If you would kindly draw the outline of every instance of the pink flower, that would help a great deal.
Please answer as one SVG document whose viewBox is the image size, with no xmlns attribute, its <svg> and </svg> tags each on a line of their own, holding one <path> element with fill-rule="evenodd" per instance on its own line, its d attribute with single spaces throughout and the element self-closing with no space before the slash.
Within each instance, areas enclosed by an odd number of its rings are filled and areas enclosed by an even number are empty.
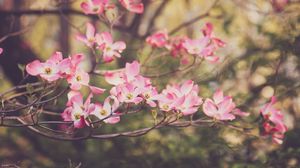
<svg viewBox="0 0 300 168">
<path fill-rule="evenodd" d="M 275 12 L 279 12 L 283 11 L 286 5 L 289 5 L 287 4 L 291 1 L 287 0 L 271 0 L 272 7 L 274 8 Z"/>
<path fill-rule="evenodd" d="M 38 60 L 36 60 L 26 65 L 26 69 L 27 73 L 33 76 L 39 76 L 44 79 L 48 81 L 48 82 L 52 82 L 61 78 L 62 77 L 62 73 L 61 70 L 65 68 L 66 68 L 67 64 L 63 64 L 59 63 L 62 61 L 62 54 L 59 52 L 57 52 L 51 56 L 46 62 L 42 63 Z"/>
<path fill-rule="evenodd" d="M 119 0 L 119 1 L 122 5 L 124 7 L 128 10 L 132 12 L 140 14 L 144 12 L 144 6 L 142 2 L 140 1 L 142 0 Z"/>
<path fill-rule="evenodd" d="M 106 5 L 108 4 L 108 0 L 88 0 L 86 1 L 81 3 L 81 7 L 82 9 L 85 14 L 95 14 L 99 15 L 103 13 L 104 10 Z"/>
<path fill-rule="evenodd" d="M 121 57 L 120 52 L 121 54 L 126 47 L 126 44 L 122 41 L 113 42 L 112 36 L 109 32 L 105 32 L 98 35 L 97 33 L 96 37 L 96 41 L 99 46 L 98 48 L 103 51 L 103 58 L 104 62 L 109 62 L 113 61 L 113 58 L 116 57 L 120 58 Z"/>
<path fill-rule="evenodd" d="M 155 107 L 157 106 L 155 100 L 156 102 L 156 97 L 158 94 L 157 90 L 155 90 L 157 89 L 151 86 L 148 86 L 146 87 L 141 88 L 141 97 L 145 100 L 146 104 L 147 104 L 151 107 Z"/>
<path fill-rule="evenodd" d="M 76 38 L 78 40 L 85 43 L 88 47 L 92 48 L 94 45 L 96 41 L 95 28 L 91 23 L 87 23 L 86 26 L 87 27 L 86 30 L 86 34 L 84 35 L 77 35 Z"/>
<path fill-rule="evenodd" d="M 213 36 L 212 34 L 213 28 L 212 24 L 208 23 L 206 23 L 205 27 L 202 31 L 204 37 L 203 37 L 196 39 L 187 39 L 183 44 L 184 48 L 186 48 L 186 49 L 189 54 L 196 55 L 209 61 L 213 63 L 217 62 L 219 59 L 219 57 L 215 55 L 215 52 L 218 48 L 226 46 L 225 45 L 225 43 L 221 40 L 220 39 Z"/>
<path fill-rule="evenodd" d="M 87 120 L 87 118 L 90 114 L 92 112 L 95 110 L 95 105 L 91 103 L 92 94 L 89 95 L 84 104 L 83 102 L 83 98 L 81 94 L 76 93 L 70 97 L 69 104 L 70 106 L 66 108 L 62 114 L 62 119 L 63 117 L 64 121 L 73 121 L 74 123 L 74 127 L 77 128 L 82 128 L 89 125 L 89 123 Z"/>
<path fill-rule="evenodd" d="M 111 91 L 112 95 L 116 96 L 117 98 L 119 102 L 123 103 L 132 103 L 137 104 L 139 103 L 144 99 L 138 96 L 141 94 L 141 90 L 132 84 L 130 83 L 125 83 L 127 84 L 119 85 L 116 88 L 116 95 L 115 94 L 113 91 Z"/>
<path fill-rule="evenodd" d="M 3 50 L 4 49 L 0 48 L 0 54 L 2 54 Z"/>
<path fill-rule="evenodd" d="M 229 96 L 224 96 L 222 91 L 218 89 L 214 94 L 213 96 L 213 100 L 212 100 L 208 98 L 205 101 L 203 105 L 203 111 L 207 116 L 212 117 L 217 120 L 232 120 L 236 118 L 235 114 L 236 115 L 243 116 L 247 116 L 248 114 L 244 112 L 242 112 L 238 109 L 235 108 L 236 106 L 231 97 Z"/>
<path fill-rule="evenodd" d="M 87 86 L 89 85 L 89 79 L 90 81 L 89 74 L 81 69 L 78 69 L 74 71 L 72 75 L 67 78 L 68 83 L 70 84 L 70 88 L 73 90 L 77 90 L 81 89 L 81 87 L 82 85 Z"/>
<path fill-rule="evenodd" d="M 267 135 L 271 135 L 274 143 L 282 144 L 284 136 L 284 134 L 287 130 L 287 128 L 283 121 L 283 116 L 280 110 L 275 109 L 273 106 L 276 102 L 276 98 L 273 96 L 270 103 L 264 105 L 260 112 L 264 119 L 264 125 L 263 123 L 264 130 L 264 134 Z"/>
<path fill-rule="evenodd" d="M 162 47 L 166 46 L 168 41 L 168 37 L 167 30 L 165 29 L 160 31 L 159 31 L 146 38 L 146 42 L 152 46 L 155 47 Z"/>
<path fill-rule="evenodd" d="M 118 109 L 119 105 L 119 104 L 118 100 L 114 97 L 110 96 L 111 97 L 107 97 L 104 102 L 102 106 L 102 104 L 96 104 L 95 106 L 95 110 L 91 113 L 94 115 L 101 120 L 102 120 L 106 123 L 113 124 L 118 123 L 120 120 L 120 116 L 118 116 L 116 110 Z M 113 103 L 112 104 L 110 103 L 113 99 Z"/>
<path fill-rule="evenodd" d="M 197 112 L 199 107 L 202 103 L 202 99 L 198 95 L 199 90 L 198 85 L 194 85 L 194 83 L 192 80 L 188 80 L 181 85 L 177 85 L 169 86 L 164 90 L 162 92 L 160 95 L 156 96 L 157 101 L 158 99 L 159 106 L 162 111 L 168 111 L 173 110 L 181 112 L 184 115 L 189 115 L 194 113 Z"/>
<path fill-rule="evenodd" d="M 104 75 L 105 79 L 108 83 L 117 86 L 115 85 L 123 84 L 127 82 L 130 82 L 136 79 L 137 76 L 139 76 L 140 70 L 140 64 L 136 61 L 131 62 L 133 63 L 126 63 L 125 67 L 126 68 L 121 71 L 115 72 L 106 72 Z M 141 78 L 139 79 L 142 80 Z M 139 81 L 141 82 L 143 81 Z"/>
</svg>

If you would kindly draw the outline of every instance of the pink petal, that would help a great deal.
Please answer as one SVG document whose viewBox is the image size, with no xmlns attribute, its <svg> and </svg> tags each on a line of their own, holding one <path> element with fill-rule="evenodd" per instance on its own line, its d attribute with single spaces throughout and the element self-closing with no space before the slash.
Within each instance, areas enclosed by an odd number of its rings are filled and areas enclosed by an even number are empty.
<svg viewBox="0 0 300 168">
<path fill-rule="evenodd" d="M 109 32 L 105 32 L 101 33 L 102 38 L 104 41 L 104 43 L 109 43 L 110 45 L 113 41 L 112 36 Z"/>
<path fill-rule="evenodd" d="M 105 123 L 111 124 L 115 124 L 119 122 L 120 122 L 120 116 L 114 116 L 109 118 L 104 120 Z"/>
<path fill-rule="evenodd" d="M 2 54 L 3 50 L 4 49 L 0 48 L 0 54 Z"/>
<path fill-rule="evenodd" d="M 93 94 L 101 94 L 106 90 L 98 87 L 93 86 L 89 86 L 90 89 Z"/>
<path fill-rule="evenodd" d="M 86 32 L 86 36 L 88 39 L 93 38 L 94 38 L 95 34 L 95 26 L 94 28 L 93 24 L 89 23 L 86 24 L 87 27 Z"/>
<path fill-rule="evenodd" d="M 33 76 L 35 76 L 39 75 L 42 71 L 42 63 L 38 60 L 36 60 L 26 65 L 26 69 L 27 73 Z"/>
<path fill-rule="evenodd" d="M 47 60 L 49 61 L 53 61 L 55 63 L 59 63 L 62 59 L 63 61 L 63 57 L 61 52 L 56 52 Z"/>
<path fill-rule="evenodd" d="M 141 2 L 140 4 L 135 4 L 130 6 L 130 8 L 127 8 L 129 11 L 140 14 L 144 12 L 144 6 Z"/>
<path fill-rule="evenodd" d="M 206 36 L 211 36 L 212 34 L 213 29 L 213 25 L 211 23 L 207 23 L 206 22 L 205 27 L 202 31 L 203 35 Z"/>
<path fill-rule="evenodd" d="M 239 109 L 235 109 L 232 113 L 235 115 L 242 117 L 246 117 L 250 115 L 250 113 L 244 112 Z"/>
<path fill-rule="evenodd" d="M 218 112 L 217 109 L 216 105 L 211 101 L 213 100 L 207 99 L 206 99 L 203 105 L 203 111 L 207 116 L 214 117 L 217 113 Z"/>
<path fill-rule="evenodd" d="M 118 41 L 114 43 L 113 46 L 114 49 L 120 51 L 118 52 L 122 52 L 126 47 L 126 44 L 122 41 Z"/>
<path fill-rule="evenodd" d="M 84 3 L 80 3 L 82 4 L 80 5 L 82 9 L 85 14 L 90 14 L 91 11 L 90 8 L 89 4 L 85 2 L 82 2 Z"/>
<path fill-rule="evenodd" d="M 140 64 L 136 61 L 135 61 L 131 63 L 126 63 L 125 70 L 125 72 L 128 78 L 129 76 L 130 80 L 134 78 L 135 76 L 139 74 L 140 70 Z"/>
<path fill-rule="evenodd" d="M 217 104 L 219 104 L 222 100 L 223 102 L 224 97 L 223 93 L 220 89 L 216 89 L 218 90 L 214 93 L 213 98 L 214 102 Z"/>
</svg>

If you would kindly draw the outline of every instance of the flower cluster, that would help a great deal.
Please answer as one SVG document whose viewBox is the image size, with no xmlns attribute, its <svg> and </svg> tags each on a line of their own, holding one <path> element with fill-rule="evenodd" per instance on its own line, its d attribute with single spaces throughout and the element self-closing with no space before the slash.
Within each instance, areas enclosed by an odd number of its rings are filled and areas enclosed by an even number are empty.
<svg viewBox="0 0 300 168">
<path fill-rule="evenodd" d="M 110 91 L 111 95 L 115 96 L 121 104 L 122 103 L 131 103 L 138 104 L 143 101 L 147 104 L 152 107 L 156 107 L 156 103 L 154 101 L 157 94 L 156 88 L 152 86 L 151 82 L 149 78 L 146 78 L 139 74 L 140 72 L 140 64 L 136 61 L 135 61 L 131 63 L 127 63 L 124 70 L 116 73 L 111 73 L 109 72 L 105 74 L 105 78 L 107 82 L 113 85 L 115 85 Z"/>
<path fill-rule="evenodd" d="M 36 60 L 26 65 L 26 69 L 27 73 L 33 76 L 38 76 L 47 81 L 48 82 L 53 82 L 59 79 L 66 79 L 69 84 L 70 84 L 70 88 L 73 90 L 80 90 L 82 86 L 86 86 L 90 88 L 92 92 L 99 93 L 97 94 L 101 93 L 105 90 L 91 85 L 89 85 L 90 78 L 88 73 L 83 70 L 79 65 L 79 63 L 83 60 L 84 56 L 85 55 L 79 54 L 77 54 L 64 59 L 61 52 L 56 52 L 45 62 L 41 62 L 38 60 Z"/>
<path fill-rule="evenodd" d="M 181 54 L 183 58 L 182 63 L 186 62 L 186 55 L 188 54 L 200 57 L 213 63 L 218 61 L 219 57 L 215 55 L 216 50 L 221 47 L 225 47 L 225 43 L 220 39 L 213 36 L 213 27 L 211 23 L 206 23 L 205 27 L 202 29 L 203 37 L 195 39 L 190 39 L 186 37 L 179 37 L 169 38 L 167 33 L 166 30 L 159 31 L 153 34 L 146 39 L 146 42 L 152 46 L 153 47 L 163 48 L 164 47 L 170 51 L 173 56 L 175 56 L 179 54 Z"/>
<path fill-rule="evenodd" d="M 93 14 L 100 15 L 107 10 L 113 6 L 114 8 L 115 4 L 109 3 L 109 0 L 86 0 L 86 1 L 81 3 L 81 7 L 84 13 L 87 14 Z M 141 0 L 119 0 L 120 4 L 129 11 L 131 12 L 140 14 L 144 12 L 144 6 Z"/>
<path fill-rule="evenodd" d="M 189 115 L 194 113 L 197 112 L 199 107 L 202 103 L 202 98 L 198 96 L 199 88 L 197 84 L 196 86 L 192 80 L 188 80 L 181 85 L 177 85 L 167 86 L 165 90 L 163 90 L 161 94 L 158 96 L 158 100 L 159 106 L 162 111 L 167 111 L 174 110 L 178 112 L 180 112 L 184 115 Z"/>
<path fill-rule="evenodd" d="M 98 50 L 102 51 L 102 57 L 104 62 L 110 62 L 114 60 L 114 57 L 118 57 L 119 58 L 121 57 L 120 53 L 126 48 L 126 44 L 122 41 L 113 42 L 113 40 L 112 36 L 109 32 L 105 32 L 101 33 L 100 34 L 96 33 L 95 27 L 90 23 L 87 23 L 86 35 L 78 35 L 76 36 L 77 40 L 78 40 L 86 44 L 88 47 L 93 48 L 100 49 Z"/>
<path fill-rule="evenodd" d="M 273 96 L 270 103 L 268 103 L 265 105 L 263 107 L 260 111 L 261 115 L 263 116 L 264 122 L 263 124 L 264 132 L 265 135 L 271 135 L 272 137 L 273 142 L 280 144 L 282 144 L 284 136 L 284 134 L 287 130 L 287 128 L 283 121 L 283 116 L 280 110 L 277 109 L 273 106 L 276 102 L 276 98 Z"/>
<path fill-rule="evenodd" d="M 93 96 L 93 94 L 89 94 L 84 103 L 83 101 L 83 97 L 81 93 L 76 91 L 72 91 L 68 93 L 68 100 L 67 107 L 62 114 L 62 118 L 66 121 L 73 121 L 75 129 L 76 128 L 82 128 L 91 124 L 91 121 L 89 117 L 92 115 L 96 116 L 98 119 L 103 120 L 103 122 L 111 124 L 114 124 L 120 121 L 120 117 L 116 115 L 116 111 L 118 107 L 119 103 L 114 99 L 115 100 L 113 104 L 110 104 L 110 100 L 114 98 L 110 97 L 106 98 L 103 104 L 97 103 L 91 103 L 91 99 Z"/>
</svg>

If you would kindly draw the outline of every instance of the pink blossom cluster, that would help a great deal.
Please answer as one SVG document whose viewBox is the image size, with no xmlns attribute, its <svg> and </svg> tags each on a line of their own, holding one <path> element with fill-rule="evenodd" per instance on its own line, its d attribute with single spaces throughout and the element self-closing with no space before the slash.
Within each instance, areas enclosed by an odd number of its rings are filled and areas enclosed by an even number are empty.
<svg viewBox="0 0 300 168">
<path fill-rule="evenodd" d="M 70 88 L 73 90 L 80 90 L 82 86 L 86 86 L 89 87 L 92 92 L 99 94 L 104 92 L 104 89 L 89 85 L 90 78 L 88 73 L 83 70 L 79 65 L 82 60 L 84 59 L 84 55 L 82 54 L 77 54 L 64 59 L 61 52 L 56 52 L 46 61 L 41 63 L 38 59 L 26 65 L 26 69 L 27 73 L 33 76 L 38 76 L 42 78 L 44 80 L 48 82 L 54 82 L 58 80 L 59 79 L 66 79 L 69 84 L 70 84 Z"/>
<path fill-rule="evenodd" d="M 96 117 L 106 123 L 110 124 L 114 124 L 120 122 L 120 118 L 115 111 L 117 110 L 119 104 L 117 100 L 111 97 L 107 97 L 104 102 L 103 104 L 97 103 L 92 103 L 91 100 L 93 96 L 93 94 L 89 94 L 84 103 L 83 101 L 83 97 L 81 93 L 77 91 L 72 91 L 68 93 L 68 100 L 67 107 L 62 114 L 62 118 L 66 121 L 73 121 L 75 129 L 76 128 L 82 128 L 86 126 L 89 126 L 91 121 L 90 116 L 92 115 Z M 115 101 L 111 104 L 111 98 Z"/>
<path fill-rule="evenodd" d="M 202 98 L 198 96 L 199 88 L 197 84 L 196 86 L 192 80 L 188 80 L 181 85 L 177 85 L 177 84 L 170 86 L 169 84 L 163 92 L 158 96 L 158 100 L 159 108 L 163 111 L 167 111 L 174 110 L 178 112 L 180 112 L 184 115 L 189 115 L 194 113 L 197 112 L 199 107 L 202 103 Z"/>
<path fill-rule="evenodd" d="M 108 8 L 115 8 L 115 4 L 111 3 L 110 4 L 110 0 L 86 0 L 86 1 L 81 3 L 81 7 L 84 13 L 87 14 L 93 14 L 100 15 L 105 11 L 110 9 Z M 141 0 L 119 0 L 119 3 L 125 8 L 129 11 L 131 12 L 140 14 L 144 12 L 144 6 Z"/>
<path fill-rule="evenodd" d="M 272 137 L 273 142 L 280 144 L 282 144 L 284 136 L 284 134 L 287 130 L 287 128 L 283 121 L 283 116 L 280 110 L 277 109 L 273 106 L 276 102 L 276 98 L 273 96 L 270 103 L 268 103 L 265 105 L 263 107 L 260 111 L 260 112 L 263 117 L 264 121 L 263 125 L 264 131 L 264 135 L 271 135 Z"/>
<path fill-rule="evenodd" d="M 120 52 L 121 54 L 126 47 L 126 44 L 122 41 L 113 42 L 113 40 L 112 36 L 109 32 L 105 32 L 99 33 L 101 34 L 96 33 L 95 27 L 90 23 L 87 23 L 86 27 L 86 34 L 84 35 L 78 35 L 76 36 L 77 40 L 78 40 L 84 43 L 89 47 L 94 49 L 95 48 L 101 51 L 102 51 L 102 57 L 104 62 L 110 62 L 114 60 L 114 57 L 120 58 L 121 57 Z"/>
<path fill-rule="evenodd" d="M 225 46 L 225 43 L 220 39 L 214 36 L 213 35 L 213 25 L 210 23 L 206 23 L 204 28 L 202 30 L 203 37 L 195 39 L 191 39 L 187 37 L 184 37 L 176 36 L 172 38 L 169 38 L 166 30 L 162 30 L 157 32 L 146 38 L 146 42 L 152 46 L 153 47 L 160 48 L 164 48 L 168 49 L 171 53 L 172 56 L 177 56 L 178 54 L 182 55 L 183 58 L 182 63 L 187 62 L 186 56 L 189 54 L 192 55 L 200 57 L 213 63 L 217 62 L 219 59 L 219 57 L 215 55 L 216 50 L 220 48 Z"/>
<path fill-rule="evenodd" d="M 155 87 L 153 87 L 149 78 L 146 78 L 139 74 L 140 72 L 140 64 L 136 61 L 135 61 L 131 63 L 127 63 L 124 70 L 116 73 L 112 73 L 108 72 L 105 75 L 105 77 L 106 81 L 115 86 L 110 90 L 110 94 L 116 97 L 120 103 L 129 103 L 138 104 L 142 102 L 143 101 L 147 104 L 152 107 L 156 107 L 156 103 L 154 101 L 157 94 L 157 91 Z"/>
</svg>

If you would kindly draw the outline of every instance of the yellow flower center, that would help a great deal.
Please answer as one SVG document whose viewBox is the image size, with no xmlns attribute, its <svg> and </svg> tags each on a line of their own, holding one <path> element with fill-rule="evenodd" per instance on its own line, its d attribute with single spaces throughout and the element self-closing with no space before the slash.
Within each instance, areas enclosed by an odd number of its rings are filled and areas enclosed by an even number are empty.
<svg viewBox="0 0 300 168">
<path fill-rule="evenodd" d="M 168 110 L 169 108 L 170 107 L 166 104 L 165 104 L 162 106 L 163 110 Z"/>
<path fill-rule="evenodd" d="M 52 72 L 51 68 L 47 67 L 48 68 L 44 68 L 46 69 L 44 70 L 46 74 L 50 74 Z"/>
<path fill-rule="evenodd" d="M 78 120 L 81 118 L 81 115 L 77 113 L 78 114 L 74 114 L 75 119 Z"/>
<path fill-rule="evenodd" d="M 81 76 L 77 76 L 76 79 L 78 82 L 81 81 L 82 77 L 81 79 Z"/>
<path fill-rule="evenodd" d="M 126 97 L 128 97 L 126 98 L 130 100 L 133 99 L 133 95 L 130 93 L 129 94 L 128 93 Z"/>
<path fill-rule="evenodd" d="M 144 95 L 145 99 L 149 99 L 151 97 L 149 93 L 147 93 Z"/>
<path fill-rule="evenodd" d="M 106 110 L 102 109 L 101 111 L 100 109 L 100 115 L 105 116 L 106 116 L 108 112 Z"/>
</svg>

